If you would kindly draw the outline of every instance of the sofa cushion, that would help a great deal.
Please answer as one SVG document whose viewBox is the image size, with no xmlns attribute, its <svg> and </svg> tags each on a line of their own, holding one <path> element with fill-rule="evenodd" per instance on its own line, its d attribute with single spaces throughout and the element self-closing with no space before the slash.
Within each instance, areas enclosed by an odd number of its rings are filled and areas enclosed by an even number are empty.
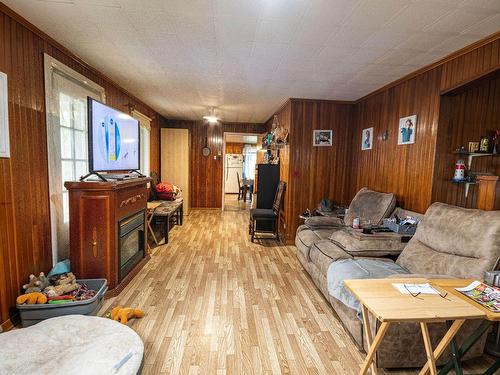
<svg viewBox="0 0 500 375">
<path fill-rule="evenodd" d="M 361 188 L 352 201 L 346 214 L 344 220 L 345 225 L 352 226 L 353 219 L 357 217 L 363 218 L 365 220 L 370 220 L 371 223 L 376 225 L 381 223 L 383 218 L 388 217 L 393 212 L 396 205 L 396 199 L 393 193 L 382 193 L 370 190 L 366 188 Z"/>
<path fill-rule="evenodd" d="M 397 263 L 411 272 L 421 274 L 441 274 L 463 278 L 481 278 L 484 272 L 496 268 L 500 255 L 500 211 L 486 211 L 462 208 L 441 203 L 434 203 L 427 211 L 423 219 L 418 226 L 415 234 L 397 260 Z"/>
<path fill-rule="evenodd" d="M 353 257 L 344 251 L 328 240 L 321 240 L 314 243 L 311 248 L 309 254 L 310 261 L 319 269 L 322 274 L 326 276 L 329 267 L 332 262 L 339 260 L 347 259 L 351 259 Z"/>
<path fill-rule="evenodd" d="M 328 290 L 331 296 L 336 298 L 347 306 L 355 310 L 359 313 L 361 309 L 358 301 L 344 285 L 344 280 L 353 279 L 370 279 L 385 278 L 394 274 L 403 275 L 408 274 L 408 271 L 390 260 L 384 259 L 374 259 L 360 258 L 358 259 L 347 259 L 341 260 L 331 263 L 327 272 Z"/>
<path fill-rule="evenodd" d="M 296 235 L 295 240 L 296 245 L 299 251 L 301 251 L 305 258 L 309 261 L 309 251 L 312 245 L 316 242 L 325 239 L 329 238 L 335 229 L 329 228 L 324 228 L 315 230 L 302 226 L 297 231 Z"/>
<path fill-rule="evenodd" d="M 370 234 L 364 234 L 351 228 L 346 228 L 335 232 L 330 236 L 330 240 L 343 250 L 353 256 L 369 256 L 374 257 L 376 256 L 399 255 L 405 247 L 407 243 L 402 242 L 402 236 L 396 233 Z"/>
</svg>

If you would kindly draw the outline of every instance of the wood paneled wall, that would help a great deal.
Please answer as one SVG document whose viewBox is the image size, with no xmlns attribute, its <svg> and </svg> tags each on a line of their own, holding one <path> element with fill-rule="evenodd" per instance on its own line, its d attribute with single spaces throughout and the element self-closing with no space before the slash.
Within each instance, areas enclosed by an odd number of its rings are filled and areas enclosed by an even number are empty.
<svg viewBox="0 0 500 375">
<path fill-rule="evenodd" d="M 202 121 L 168 120 L 164 120 L 162 127 L 179 128 L 185 128 L 190 130 L 191 139 L 190 170 L 190 186 L 191 208 L 222 208 L 223 159 L 222 157 L 223 147 L 223 138 L 224 132 L 239 133 L 252 133 L 259 134 L 265 132 L 265 124 L 227 123 L 212 124 Z M 205 138 L 211 151 L 210 156 L 206 157 L 202 155 L 202 149 L 205 145 Z"/>
<path fill-rule="evenodd" d="M 296 230 L 300 223 L 299 215 L 307 208 L 313 210 L 322 198 L 332 199 L 338 203 L 346 203 L 348 172 L 348 154 L 349 144 L 347 143 L 352 106 L 350 104 L 331 101 L 296 99 L 290 99 L 277 114 L 282 127 L 289 129 L 289 145 L 280 150 L 280 178 L 287 182 L 287 186 L 283 211 L 284 217 L 281 221 L 281 232 L 288 243 L 293 242 Z M 313 147 L 313 133 L 315 129 L 333 130 L 333 147 Z M 272 118 L 267 122 L 268 128 L 272 123 Z"/>
<path fill-rule="evenodd" d="M 438 141 L 439 115 L 441 93 L 496 69 L 500 68 L 500 32 L 489 38 L 454 54 L 443 60 L 377 91 L 358 101 L 355 105 L 353 123 L 352 151 L 350 167 L 353 171 L 350 182 L 349 199 L 363 186 L 386 192 L 395 192 L 400 205 L 408 209 L 424 213 L 433 200 L 438 200 L 458 204 L 466 204 L 456 199 L 456 193 L 451 189 L 442 190 L 442 194 L 433 195 L 433 184 L 438 185 L 440 180 L 444 178 L 441 174 L 443 170 L 435 169 L 436 145 Z M 402 117 L 417 114 L 417 124 L 415 144 L 397 146 L 398 119 Z M 369 151 L 361 151 L 361 130 L 373 126 L 375 132 L 373 149 Z M 381 135 L 386 128 L 389 133 L 389 139 L 382 142 Z M 449 178 L 449 168 L 445 175 Z M 453 127 L 453 132 L 460 131 Z"/>
<path fill-rule="evenodd" d="M 467 164 L 467 157 L 454 154 L 451 152 L 460 146 L 468 147 L 468 142 L 474 141 L 479 142 L 481 136 L 492 136 L 496 130 L 500 128 L 500 68 L 495 76 L 484 80 L 479 83 L 463 89 L 456 93 L 450 93 L 442 96 L 437 140 L 433 190 L 432 200 L 472 208 L 477 206 L 478 192 L 478 185 L 471 185 L 466 199 L 465 194 L 465 184 L 450 183 L 454 173 L 454 165 L 457 159 L 463 159 Z M 500 156 L 482 156 L 472 160 L 471 171 L 492 173 L 496 175 L 500 174 Z M 496 202 L 495 207 L 500 209 L 500 184 L 497 184 Z"/>
<path fill-rule="evenodd" d="M 8 75 L 9 113 L 11 159 L 0 158 L 0 321 L 5 326 L 10 325 L 9 318 L 14 312 L 15 299 L 30 273 L 47 272 L 52 265 L 49 208 L 47 153 L 47 143 L 44 84 L 44 71 L 43 54 L 47 53 L 105 88 L 108 104 L 122 111 L 129 111 L 129 104 L 153 119 L 151 141 L 151 170 L 159 170 L 159 116 L 150 108 L 116 85 L 94 69 L 84 63 L 51 39 L 0 3 L 0 70 Z"/>
<path fill-rule="evenodd" d="M 441 68 L 437 68 L 381 92 L 362 101 L 355 106 L 354 129 L 351 139 L 351 180 L 350 199 L 361 187 L 368 187 L 377 191 L 395 193 L 399 204 L 404 208 L 424 213 L 429 204 L 431 195 L 435 144 L 438 124 L 440 81 Z M 398 145 L 399 118 L 417 114 L 417 121 L 414 145 Z M 371 150 L 361 151 L 362 129 L 374 127 L 373 145 Z M 388 130 L 388 139 L 383 142 L 381 134 Z"/>
</svg>

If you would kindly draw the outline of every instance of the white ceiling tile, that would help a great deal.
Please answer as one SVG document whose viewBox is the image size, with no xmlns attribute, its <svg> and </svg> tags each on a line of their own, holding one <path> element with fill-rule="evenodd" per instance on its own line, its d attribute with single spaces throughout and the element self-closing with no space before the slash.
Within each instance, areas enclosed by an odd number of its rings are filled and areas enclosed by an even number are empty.
<svg viewBox="0 0 500 375">
<path fill-rule="evenodd" d="M 300 21 L 301 17 L 305 14 L 308 9 L 310 5 L 309 0 L 277 0 L 267 1 L 268 0 L 261 2 L 262 6 L 261 17 L 265 19 L 272 19 L 279 18 L 286 19 L 292 24 Z"/>
<path fill-rule="evenodd" d="M 463 0 L 460 4 L 461 7 L 471 7 L 482 8 L 495 11 L 500 13 L 500 1 L 496 0 Z"/>
<path fill-rule="evenodd" d="M 303 97 L 344 100 L 355 100 L 391 81 L 435 61 L 449 53 L 499 30 L 500 4 L 498 0 L 100 0 L 78 0 L 51 2 L 32 0 L 1 0 L 7 5 L 165 116 L 174 118 L 199 119 L 211 105 L 217 107 L 220 115 L 228 121 L 265 121 L 288 97 Z"/>
<path fill-rule="evenodd" d="M 289 43 L 293 36 L 294 25 L 284 18 L 277 18 L 273 19 L 266 19 L 262 20 L 258 23 L 256 32 L 255 41 L 259 43 L 267 43 L 271 42 L 278 43 Z"/>
<path fill-rule="evenodd" d="M 344 24 L 356 27 L 372 28 L 376 29 L 381 28 L 383 24 L 404 11 L 405 7 L 405 2 L 400 0 L 379 0 L 375 1 L 371 0 L 365 0 L 357 6 L 349 16 L 345 19 Z"/>
<path fill-rule="evenodd" d="M 413 36 L 416 32 L 408 30 L 397 31 L 390 28 L 386 28 L 375 32 L 361 45 L 361 48 L 369 48 L 374 49 L 378 48 L 383 49 L 389 49 L 397 47 L 400 44 L 406 41 Z"/>
<path fill-rule="evenodd" d="M 425 27 L 435 22 L 442 17 L 456 9 L 456 6 L 446 5 L 440 3 L 433 0 L 420 0 L 422 1 L 415 2 L 404 8 L 402 12 L 388 22 L 387 26 L 394 30 L 407 30 L 420 31 Z"/>
<path fill-rule="evenodd" d="M 334 33 L 326 43 L 327 46 L 341 47 L 358 48 L 362 45 L 374 34 L 375 30 L 370 28 L 360 27 L 350 25 L 341 27 L 338 32 Z"/>
<path fill-rule="evenodd" d="M 440 18 L 435 22 L 425 27 L 423 31 L 429 31 L 455 33 L 459 33 L 475 24 L 484 20 L 491 16 L 491 12 L 485 9 L 471 8 L 460 8 Z"/>
<path fill-rule="evenodd" d="M 258 22 L 250 20 L 244 17 L 237 18 L 232 16 L 217 16 L 215 19 L 215 25 L 216 37 L 219 42 L 226 43 L 243 42 L 247 43 L 255 41 Z"/>
<path fill-rule="evenodd" d="M 437 45 L 430 50 L 432 52 L 436 52 L 436 51 L 440 52 L 451 53 L 465 47 L 470 44 L 478 40 L 478 36 L 462 35 L 446 39 L 445 41 Z"/>
<path fill-rule="evenodd" d="M 332 25 L 343 25 L 346 19 L 361 2 L 361 0 L 338 0 L 334 1 L 328 0 L 311 0 L 311 6 L 307 12 L 305 17 L 323 23 L 326 21 Z"/>
<path fill-rule="evenodd" d="M 397 47 L 399 48 L 408 49 L 416 51 L 427 51 L 443 41 L 445 39 L 455 35 L 452 33 L 443 33 L 421 32 L 414 32 L 413 35 L 409 36 L 406 40 L 402 41 Z"/>
<path fill-rule="evenodd" d="M 484 20 L 473 25 L 464 31 L 463 34 L 474 35 L 484 37 L 492 34 L 500 30 L 500 14 L 497 13 L 485 19 Z M 500 5 L 500 0 L 498 2 Z"/>
</svg>

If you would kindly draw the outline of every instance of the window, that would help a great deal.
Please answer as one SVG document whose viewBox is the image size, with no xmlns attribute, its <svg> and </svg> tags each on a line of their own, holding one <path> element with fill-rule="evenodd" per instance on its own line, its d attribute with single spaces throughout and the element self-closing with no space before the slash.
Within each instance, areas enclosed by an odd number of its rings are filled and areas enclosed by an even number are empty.
<svg viewBox="0 0 500 375">
<path fill-rule="evenodd" d="M 69 206 L 68 191 L 64 189 L 64 181 L 73 181 L 84 175 L 88 172 L 87 137 L 87 103 L 85 99 L 72 97 L 65 93 L 59 92 L 59 100 L 60 114 L 59 118 L 61 149 L 61 182 L 63 205 L 63 221 L 65 224 L 69 223 Z"/>
<path fill-rule="evenodd" d="M 253 180 L 255 177 L 255 168 L 257 156 L 257 147 L 249 144 L 245 144 L 243 151 L 244 158 L 243 171 L 243 178 Z"/>
<path fill-rule="evenodd" d="M 148 176 L 150 175 L 150 141 L 151 123 L 152 119 L 137 111 L 133 109 L 132 113 L 132 117 L 140 121 L 140 171 L 143 175 Z"/>
<path fill-rule="evenodd" d="M 49 188 L 53 263 L 69 256 L 69 195 L 64 186 L 65 181 L 75 180 L 88 172 L 87 123 L 87 96 L 104 101 L 104 89 L 56 60 L 45 54 L 45 80 L 47 119 L 47 141 L 49 172 Z"/>
</svg>

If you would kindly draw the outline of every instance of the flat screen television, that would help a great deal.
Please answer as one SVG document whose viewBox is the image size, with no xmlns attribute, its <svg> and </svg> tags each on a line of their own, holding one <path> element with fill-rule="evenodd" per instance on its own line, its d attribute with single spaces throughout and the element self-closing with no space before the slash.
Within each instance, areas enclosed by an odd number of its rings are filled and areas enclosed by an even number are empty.
<svg viewBox="0 0 500 375">
<path fill-rule="evenodd" d="M 140 134 L 139 121 L 124 113 L 110 107 L 96 100 L 88 97 L 88 126 L 89 168 L 90 172 L 132 171 L 140 169 Z"/>
</svg>

